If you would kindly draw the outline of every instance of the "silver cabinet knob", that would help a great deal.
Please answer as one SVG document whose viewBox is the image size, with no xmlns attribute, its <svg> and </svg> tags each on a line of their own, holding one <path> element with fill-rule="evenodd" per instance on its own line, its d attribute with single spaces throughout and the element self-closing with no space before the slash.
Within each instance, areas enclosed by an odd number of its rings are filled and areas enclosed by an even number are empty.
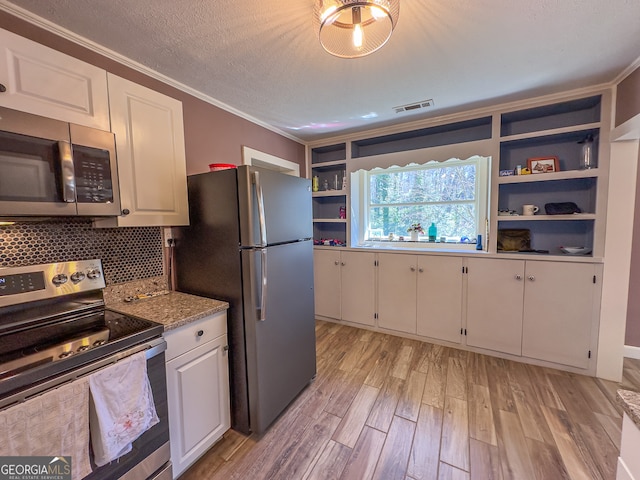
<svg viewBox="0 0 640 480">
<path fill-rule="evenodd" d="M 519 274 L 516 274 L 514 278 L 517 280 L 521 280 L 522 278 L 523 277 Z"/>
<path fill-rule="evenodd" d="M 410 269 L 413 273 L 414 272 L 416 271 L 416 268 L 413 266 L 411 266 Z"/>
<path fill-rule="evenodd" d="M 336 261 L 334 263 L 337 267 L 340 263 L 341 262 Z"/>
<path fill-rule="evenodd" d="M 423 268 L 419 268 L 418 270 L 421 274 L 422 272 L 423 274 L 424 270 Z"/>
<path fill-rule="evenodd" d="M 533 275 L 529 275 L 528 278 L 528 280 L 533 281 L 535 280 L 535 276 Z"/>
<path fill-rule="evenodd" d="M 347 264 L 345 262 L 341 262 L 341 265 L 344 266 Z"/>
</svg>

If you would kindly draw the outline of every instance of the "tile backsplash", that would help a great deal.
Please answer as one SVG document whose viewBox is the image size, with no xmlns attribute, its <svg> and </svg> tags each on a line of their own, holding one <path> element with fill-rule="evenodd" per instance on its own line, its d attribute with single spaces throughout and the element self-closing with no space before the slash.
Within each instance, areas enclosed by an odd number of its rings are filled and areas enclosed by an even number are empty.
<svg viewBox="0 0 640 480">
<path fill-rule="evenodd" d="M 65 218 L 46 222 L 29 222 L 0 226 L 0 267 L 19 266 L 97 258 L 102 259 L 106 283 L 110 285 L 163 275 L 163 265 L 162 236 L 160 227 L 93 228 L 91 219 L 74 219 Z"/>
</svg>

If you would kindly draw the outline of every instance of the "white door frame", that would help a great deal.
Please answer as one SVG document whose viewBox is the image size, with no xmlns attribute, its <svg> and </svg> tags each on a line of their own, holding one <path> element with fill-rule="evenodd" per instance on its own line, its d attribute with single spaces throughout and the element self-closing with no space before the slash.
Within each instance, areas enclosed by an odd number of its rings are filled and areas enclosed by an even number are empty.
<svg viewBox="0 0 640 480">
<path fill-rule="evenodd" d="M 300 166 L 296 163 L 250 148 L 246 146 L 243 146 L 243 165 L 252 165 L 270 169 L 293 176 L 300 176 Z"/>
</svg>

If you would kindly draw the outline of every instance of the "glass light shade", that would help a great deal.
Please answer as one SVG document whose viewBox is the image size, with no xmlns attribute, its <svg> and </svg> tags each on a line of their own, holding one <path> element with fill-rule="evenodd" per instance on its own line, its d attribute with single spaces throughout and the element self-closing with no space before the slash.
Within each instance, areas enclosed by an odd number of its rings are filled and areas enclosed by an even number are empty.
<svg viewBox="0 0 640 480">
<path fill-rule="evenodd" d="M 374 52 L 383 46 L 389 39 L 398 20 L 399 12 L 399 0 L 316 0 L 315 6 L 314 17 L 319 34 L 320 43 L 327 52 L 335 56 L 343 58 L 355 58 L 365 56 Z"/>
</svg>

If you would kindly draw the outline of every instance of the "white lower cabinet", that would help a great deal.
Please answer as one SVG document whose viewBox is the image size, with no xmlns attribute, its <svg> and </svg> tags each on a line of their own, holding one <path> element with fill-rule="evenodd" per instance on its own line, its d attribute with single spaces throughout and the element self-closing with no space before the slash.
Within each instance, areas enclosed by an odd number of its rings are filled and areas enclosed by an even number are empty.
<svg viewBox="0 0 640 480">
<path fill-rule="evenodd" d="M 166 358 L 171 455 L 174 479 L 180 475 L 215 443 L 230 427 L 230 414 L 228 348 L 226 329 L 226 313 L 222 312 L 165 333 L 167 344 Z"/>
<path fill-rule="evenodd" d="M 340 266 L 341 256 L 339 250 L 322 250 L 316 249 L 314 252 L 314 281 L 315 315 L 336 319 L 341 319 L 341 270 Z"/>
<path fill-rule="evenodd" d="M 469 258 L 467 262 L 467 302 L 466 323 L 467 335 L 466 339 L 467 345 L 521 356 L 522 326 L 522 315 L 524 288 L 524 261 L 496 259 L 481 259 Z"/>
<path fill-rule="evenodd" d="M 501 259 L 467 259 L 467 345 L 583 369 L 588 369 L 592 364 L 593 332 L 597 330 L 598 309 L 602 276 L 600 266 L 595 264 Z"/>
<path fill-rule="evenodd" d="M 480 258 L 467 256 L 366 252 L 322 249 L 314 251 L 316 315 L 363 324 L 373 327 L 421 337 L 425 339 L 460 344 L 490 352 L 546 362 L 555 366 L 589 374 L 595 374 L 598 325 L 603 265 L 595 263 L 499 258 Z"/>
<path fill-rule="evenodd" d="M 417 334 L 423 336 L 455 343 L 461 343 L 463 291 L 463 259 L 459 257 L 433 256 L 419 256 L 418 261 L 417 290 Z"/>
<path fill-rule="evenodd" d="M 400 254 L 380 253 L 378 257 L 379 268 L 378 273 L 378 326 L 384 328 L 412 334 L 416 334 L 417 324 L 416 318 L 417 310 L 417 256 Z"/>
<path fill-rule="evenodd" d="M 378 325 L 383 328 L 409 333 L 451 342 L 460 343 L 461 335 L 462 309 L 462 257 L 456 257 L 395 254 L 391 253 L 378 254 L 379 271 L 378 284 Z"/>
<path fill-rule="evenodd" d="M 566 264 L 544 261 L 526 261 L 522 347 L 522 355 L 524 356 L 584 369 L 589 367 L 591 356 L 592 331 L 598 331 L 594 321 L 599 303 L 602 276 L 595 264 Z"/>
<path fill-rule="evenodd" d="M 372 326 L 375 325 L 375 254 L 367 252 L 351 252 L 347 251 L 316 249 L 314 253 L 314 275 L 315 309 L 315 315 Z"/>
<path fill-rule="evenodd" d="M 341 251 L 341 318 L 346 321 L 373 326 L 375 322 L 375 254 L 366 252 L 353 252 Z"/>
</svg>

